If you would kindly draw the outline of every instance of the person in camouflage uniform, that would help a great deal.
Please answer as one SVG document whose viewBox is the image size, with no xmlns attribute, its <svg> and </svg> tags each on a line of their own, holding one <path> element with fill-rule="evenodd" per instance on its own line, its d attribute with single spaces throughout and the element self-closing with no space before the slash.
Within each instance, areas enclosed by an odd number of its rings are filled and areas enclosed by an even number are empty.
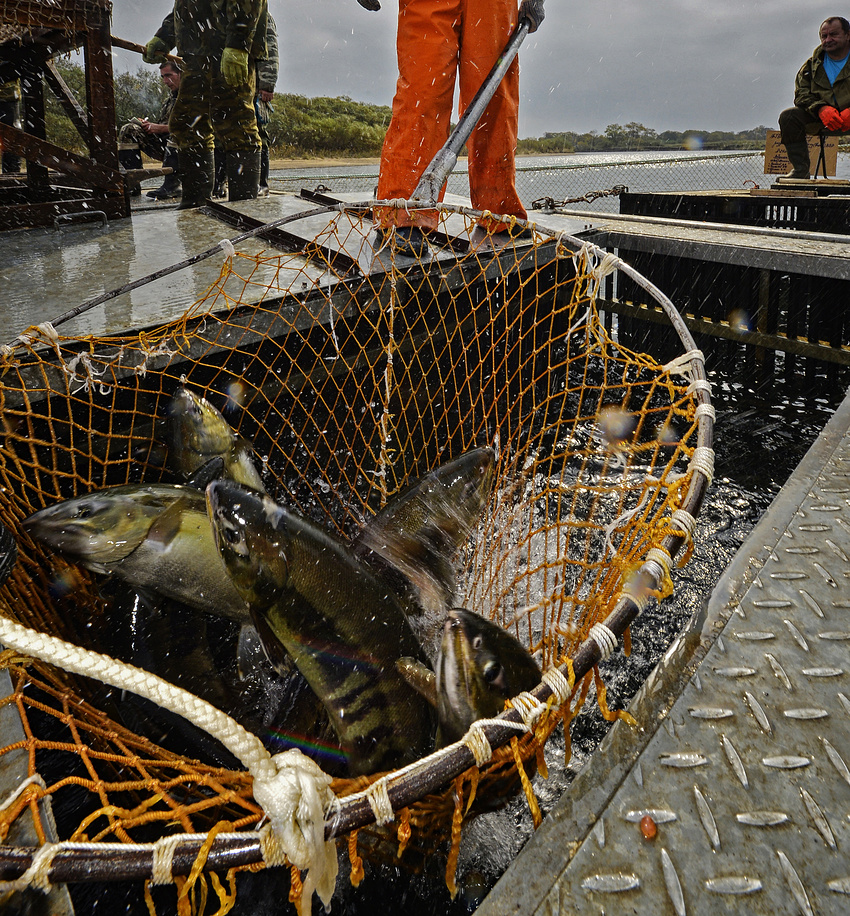
<svg viewBox="0 0 850 916">
<path fill-rule="evenodd" d="M 279 72 L 279 52 L 276 25 L 270 13 L 269 15 L 266 36 L 267 58 L 257 62 L 257 94 L 255 100 L 255 108 L 257 115 L 258 128 L 262 144 L 259 189 L 260 196 L 268 196 L 269 152 L 269 144 L 268 123 L 273 110 L 271 104 Z"/>
<path fill-rule="evenodd" d="M 160 74 L 163 82 L 170 91 L 163 104 L 156 122 L 136 119 L 122 126 L 119 131 L 119 144 L 135 143 L 150 158 L 162 160 L 163 166 L 172 168 L 172 174 L 166 176 L 161 187 L 146 193 L 149 198 L 165 200 L 180 196 L 181 188 L 177 146 L 170 134 L 169 127 L 170 116 L 177 99 L 181 77 L 181 71 L 178 64 L 170 60 L 160 65 Z"/>
<path fill-rule="evenodd" d="M 13 80 L 0 85 L 0 123 L 19 128 L 21 127 L 21 93 L 19 80 Z M 20 157 L 15 154 L 3 151 L 2 156 L 2 173 L 15 173 L 20 172 Z"/>
<path fill-rule="evenodd" d="M 167 15 L 156 34 L 147 44 L 143 59 L 149 63 L 160 63 L 175 46 L 183 60 L 183 73 L 180 90 L 170 121 L 170 131 L 178 147 L 183 189 L 181 208 L 199 206 L 211 196 L 214 171 L 213 160 L 214 138 L 218 139 L 228 154 L 227 169 L 230 201 L 256 197 L 259 183 L 261 142 L 254 109 L 256 86 L 256 62 L 266 58 L 266 34 L 267 0 L 175 0 L 174 10 Z"/>
<path fill-rule="evenodd" d="M 279 56 L 276 26 L 273 18 L 269 12 L 267 19 L 266 43 L 267 47 L 267 59 L 257 61 L 256 69 L 257 91 L 255 98 L 255 109 L 262 146 L 258 197 L 268 196 L 269 150 L 269 136 L 267 127 L 272 110 L 271 104 L 279 70 Z M 224 188 L 226 180 L 226 154 L 220 143 L 216 142 L 215 149 L 215 182 L 212 197 L 221 198 L 225 196 Z"/>
</svg>

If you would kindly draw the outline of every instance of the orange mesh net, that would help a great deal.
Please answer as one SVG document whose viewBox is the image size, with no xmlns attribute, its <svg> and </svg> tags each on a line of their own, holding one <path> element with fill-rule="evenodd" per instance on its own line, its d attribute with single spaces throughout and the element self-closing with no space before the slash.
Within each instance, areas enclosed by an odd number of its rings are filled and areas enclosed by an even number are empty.
<svg viewBox="0 0 850 916">
<path fill-rule="evenodd" d="M 3 438 L 0 454 L 0 519 L 18 541 L 19 559 L 0 593 L 0 613 L 13 621 L 98 651 L 110 623 L 99 577 L 61 559 L 30 539 L 20 522 L 39 508 L 109 485 L 169 480 L 162 458 L 160 422 L 180 385 L 232 409 L 227 416 L 262 460 L 264 481 L 272 497 L 347 539 L 413 479 L 476 445 L 494 445 L 498 457 L 492 494 L 479 525 L 458 558 L 460 603 L 512 631 L 548 671 L 561 665 L 567 687 L 537 710 L 531 730 L 494 751 L 491 761 L 435 782 L 397 807 L 395 822 L 350 833 L 352 879 L 358 880 L 360 857 L 414 862 L 445 843 L 450 849 L 448 883 L 462 823 L 486 802 L 522 790 L 535 807 L 529 776 L 542 767 L 542 745 L 560 721 L 568 725 L 589 691 L 589 667 L 572 680 L 572 660 L 618 607 L 669 594 L 672 588 L 664 562 L 689 537 L 681 515 L 695 514 L 709 473 L 694 470 L 692 457 L 707 446 L 699 368 L 689 376 L 615 340 L 595 300 L 606 270 L 604 252 L 540 231 L 529 242 L 475 246 L 475 214 L 446 206 L 440 220 L 448 239 L 438 254 L 417 263 L 388 244 L 374 253 L 363 208 L 331 213 L 303 253 L 226 257 L 218 281 L 174 323 L 121 337 L 63 337 L 49 325 L 31 329 L 2 351 L 0 386 Z M 255 840 L 263 814 L 246 771 L 201 763 L 159 745 L 115 721 L 116 692 L 8 649 L 0 658 L 11 685 L 3 707 L 16 712 L 22 732 L 0 755 L 26 754 L 25 774 L 40 778 L 0 814 L 2 836 L 28 811 L 35 817 L 39 844 L 47 840 L 38 799 L 48 795 L 58 808 L 69 795 L 75 815 L 60 815 L 65 840 L 142 845 L 215 830 Z M 332 783 L 339 799 L 361 793 L 377 776 Z M 231 895 L 216 876 L 209 897 L 225 911 Z M 244 861 L 272 861 L 258 842 Z M 659 573 L 645 576 L 654 556 Z M 199 865 L 192 883 L 207 880 Z"/>
</svg>

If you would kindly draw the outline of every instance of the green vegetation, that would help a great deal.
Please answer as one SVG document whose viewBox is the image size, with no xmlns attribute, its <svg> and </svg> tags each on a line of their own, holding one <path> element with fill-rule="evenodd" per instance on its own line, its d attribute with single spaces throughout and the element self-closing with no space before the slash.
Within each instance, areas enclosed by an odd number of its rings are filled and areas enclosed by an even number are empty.
<svg viewBox="0 0 850 916">
<path fill-rule="evenodd" d="M 391 113 L 391 107 L 356 102 L 347 97 L 318 98 L 276 93 L 272 104 L 273 112 L 268 126 L 273 158 L 372 157 L 379 155 Z M 625 125 L 611 124 L 601 133 L 594 131 L 579 133 L 568 131 L 546 133 L 543 137 L 523 139 L 518 142 L 519 154 L 551 154 L 594 151 L 703 149 L 763 149 L 767 128 L 763 126 L 739 132 L 689 130 L 684 132 L 666 131 L 659 133 L 635 121 Z M 156 119 L 167 92 L 155 68 L 140 67 L 135 73 L 121 72 L 115 74 L 116 115 L 119 127 L 135 116 Z M 84 153 L 85 147 L 76 130 L 51 92 L 47 91 L 47 135 L 49 140 L 65 148 Z M 85 100 L 84 68 L 73 60 L 62 58 L 56 61 L 57 68 L 78 99 Z"/>
<path fill-rule="evenodd" d="M 525 139 L 518 141 L 518 152 L 522 154 L 551 154 L 567 152 L 704 149 L 720 150 L 749 149 L 763 149 L 768 128 L 763 126 L 740 132 L 689 130 L 683 132 L 665 131 L 659 134 L 653 129 L 635 122 L 624 125 L 610 124 L 602 134 L 594 131 L 581 134 L 568 131 L 546 133 L 543 137 Z"/>
<path fill-rule="evenodd" d="M 273 155 L 288 158 L 326 156 L 345 156 L 358 157 L 379 155 L 391 113 L 391 107 L 357 103 L 347 97 L 331 98 L 324 97 L 312 98 L 289 94 L 275 94 L 272 114 L 268 128 Z"/>
</svg>

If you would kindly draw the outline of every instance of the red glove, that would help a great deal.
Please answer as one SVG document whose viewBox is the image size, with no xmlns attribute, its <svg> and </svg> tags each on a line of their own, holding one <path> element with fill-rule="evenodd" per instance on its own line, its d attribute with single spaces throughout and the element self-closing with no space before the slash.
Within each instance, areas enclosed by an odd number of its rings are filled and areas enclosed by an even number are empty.
<svg viewBox="0 0 850 916">
<path fill-rule="evenodd" d="M 829 106 L 824 106 L 818 110 L 818 117 L 827 129 L 837 131 L 844 129 L 844 125 L 842 117 L 836 108 Z"/>
<path fill-rule="evenodd" d="M 850 131 L 850 107 L 840 112 L 840 115 L 842 123 L 842 131 Z"/>
</svg>

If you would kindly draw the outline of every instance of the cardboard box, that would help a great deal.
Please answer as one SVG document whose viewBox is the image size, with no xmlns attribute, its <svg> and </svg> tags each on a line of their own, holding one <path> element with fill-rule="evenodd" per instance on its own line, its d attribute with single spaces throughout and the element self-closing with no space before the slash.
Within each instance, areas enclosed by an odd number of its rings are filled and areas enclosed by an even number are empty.
<svg viewBox="0 0 850 916">
<path fill-rule="evenodd" d="M 790 170 L 791 166 L 784 147 L 780 141 L 780 131 L 776 130 L 767 130 L 764 164 L 764 174 L 783 174 Z M 838 135 L 826 135 L 825 140 L 825 153 L 827 176 L 835 176 L 837 164 L 838 140 Z M 818 136 L 807 136 L 810 160 L 810 175 L 814 175 L 820 152 L 820 140 Z M 822 166 L 819 174 L 823 175 Z"/>
</svg>

